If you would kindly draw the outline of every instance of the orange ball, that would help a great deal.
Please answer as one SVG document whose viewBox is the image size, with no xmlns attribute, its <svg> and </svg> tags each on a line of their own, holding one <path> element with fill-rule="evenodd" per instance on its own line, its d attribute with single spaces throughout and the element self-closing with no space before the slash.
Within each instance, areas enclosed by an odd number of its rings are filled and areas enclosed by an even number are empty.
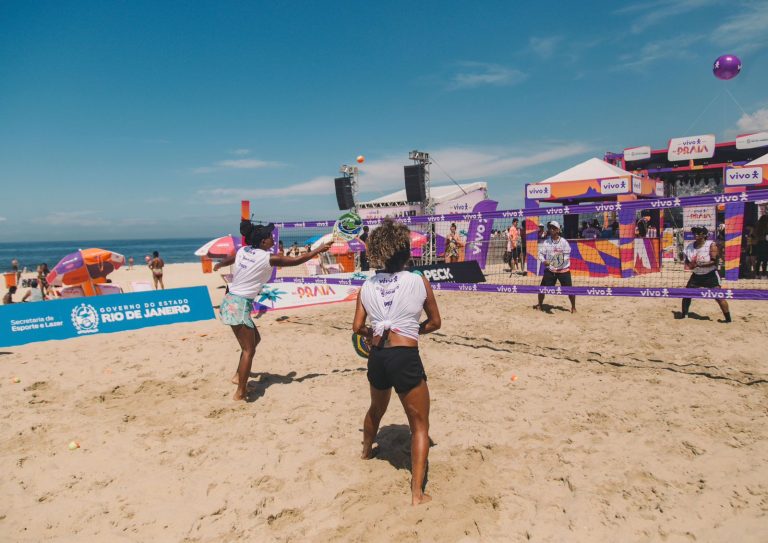
<svg viewBox="0 0 768 543">
<path fill-rule="evenodd" d="M 356 159 L 357 162 L 361 164 L 365 161 L 365 157 L 363 155 L 359 155 Z"/>
</svg>

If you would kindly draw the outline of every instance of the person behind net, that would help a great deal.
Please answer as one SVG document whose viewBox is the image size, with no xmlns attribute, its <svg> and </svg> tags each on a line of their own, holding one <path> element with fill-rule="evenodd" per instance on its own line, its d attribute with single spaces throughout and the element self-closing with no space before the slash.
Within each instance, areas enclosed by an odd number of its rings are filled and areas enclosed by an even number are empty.
<svg viewBox="0 0 768 543">
<path fill-rule="evenodd" d="M 719 257 L 719 249 L 715 242 L 707 239 L 708 231 L 706 227 L 692 227 L 691 232 L 695 235 L 695 240 L 686 246 L 684 253 L 686 268 L 693 272 L 685 288 L 721 288 L 720 279 L 717 269 L 717 265 Z M 723 313 L 726 324 L 732 322 L 727 301 L 723 299 L 715 298 Z M 691 303 L 691 298 L 682 298 L 682 314 L 677 318 L 687 318 Z"/>
<path fill-rule="evenodd" d="M 369 355 L 367 375 L 371 402 L 365 417 L 362 456 L 363 460 L 372 458 L 374 441 L 382 418 L 387 410 L 393 386 L 403 406 L 410 425 L 412 473 L 411 485 L 412 505 L 418 505 L 431 500 L 430 496 L 424 493 L 424 485 L 429 444 L 429 420 L 430 400 L 426 374 L 418 351 L 418 336 L 438 330 L 441 326 L 441 317 L 430 283 L 422 276 L 403 269 L 410 258 L 410 232 L 405 225 L 396 223 L 390 219 L 385 219 L 380 227 L 374 230 L 368 239 L 368 256 L 374 267 L 383 267 L 383 271 L 367 279 L 359 292 L 353 323 L 353 331 L 367 338 L 372 347 Z M 427 319 L 418 323 L 423 309 Z M 371 322 L 370 327 L 365 324 L 368 316 Z"/>
<path fill-rule="evenodd" d="M 260 341 L 260 334 L 251 317 L 255 297 L 261 292 L 263 285 L 269 281 L 274 266 L 297 266 L 330 249 L 332 242 L 327 243 L 296 257 L 292 257 L 269 253 L 274 244 L 273 233 L 274 224 L 254 225 L 248 220 L 243 220 L 240 225 L 240 232 L 245 238 L 245 243 L 234 256 L 217 263 L 213 271 L 234 264 L 233 277 L 228 286 L 228 290 L 220 306 L 221 319 L 225 324 L 230 325 L 241 348 L 237 371 L 231 382 L 237 386 L 233 399 L 237 401 L 247 399 L 247 386 L 256 347 Z"/>
<path fill-rule="evenodd" d="M 539 243 L 538 259 L 546 267 L 540 286 L 554 287 L 558 281 L 561 286 L 568 287 L 572 286 L 572 280 L 570 272 L 570 258 L 571 248 L 567 240 L 561 237 L 560 224 L 556 221 L 551 221 L 547 224 L 549 237 Z M 572 313 L 576 313 L 576 295 L 568 295 Z M 539 293 L 538 298 L 538 304 L 533 308 L 543 311 L 543 302 L 546 295 Z"/>
</svg>

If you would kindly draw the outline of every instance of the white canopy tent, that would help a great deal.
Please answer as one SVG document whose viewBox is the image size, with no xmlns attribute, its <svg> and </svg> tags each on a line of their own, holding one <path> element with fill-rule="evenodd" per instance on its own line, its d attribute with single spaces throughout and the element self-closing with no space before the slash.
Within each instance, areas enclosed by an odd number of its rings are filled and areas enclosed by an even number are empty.
<svg viewBox="0 0 768 543">
<path fill-rule="evenodd" d="M 535 184 L 570 182 L 624 176 L 631 176 L 631 173 L 597 158 L 592 158 L 544 180 L 538 182 Z"/>
<path fill-rule="evenodd" d="M 746 164 L 745 166 L 761 166 L 768 165 L 768 153 Z"/>
</svg>

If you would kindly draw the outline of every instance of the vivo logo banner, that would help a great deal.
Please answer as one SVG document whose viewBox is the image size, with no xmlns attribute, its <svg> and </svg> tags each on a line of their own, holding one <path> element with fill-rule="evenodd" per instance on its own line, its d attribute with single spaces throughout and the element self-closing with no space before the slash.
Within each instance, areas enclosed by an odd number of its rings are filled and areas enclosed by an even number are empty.
<svg viewBox="0 0 768 543">
<path fill-rule="evenodd" d="M 736 149 L 748 149 L 768 146 L 768 132 L 760 132 L 753 134 L 738 136 L 735 141 Z"/>
<path fill-rule="evenodd" d="M 485 268 L 490 242 L 493 220 L 482 218 L 482 213 L 492 212 L 497 209 L 498 202 L 493 200 L 483 200 L 475 205 L 473 212 L 474 218 L 470 220 L 467 237 L 465 251 L 465 260 L 475 260 L 479 264 L 480 268 Z"/>
<path fill-rule="evenodd" d="M 160 325 L 214 319 L 214 314 L 207 287 L 197 287 L 145 292 L 65 299 L 41 302 L 6 305 L 0 307 L 0 346 L 7 347 L 42 341 L 67 339 L 75 337 L 131 330 Z"/>
<path fill-rule="evenodd" d="M 726 186 L 760 185 L 763 181 L 763 173 L 761 167 L 743 167 L 741 168 L 727 168 L 725 172 Z"/>
<path fill-rule="evenodd" d="M 600 179 L 600 188 L 601 194 L 624 194 L 630 192 L 629 187 L 629 182 L 627 178 L 616 177 L 616 178 Z"/>
<path fill-rule="evenodd" d="M 714 134 L 677 138 L 673 138 L 669 141 L 668 152 L 668 160 L 675 161 L 711 158 L 714 156 L 716 140 Z"/>
<path fill-rule="evenodd" d="M 657 181 L 655 187 L 655 195 L 658 197 L 663 197 L 665 196 L 664 191 L 664 182 L 662 181 Z"/>
<path fill-rule="evenodd" d="M 547 184 L 541 185 L 535 184 L 531 184 L 526 186 L 526 197 L 529 199 L 546 199 L 551 197 L 551 186 Z"/>
<path fill-rule="evenodd" d="M 651 157 L 651 146 L 640 146 L 642 147 L 629 148 L 624 150 L 623 155 L 625 161 L 634 161 L 648 159 Z"/>
<path fill-rule="evenodd" d="M 635 194 L 641 194 L 642 192 L 642 180 L 640 177 L 634 176 L 632 178 L 632 192 Z"/>
</svg>

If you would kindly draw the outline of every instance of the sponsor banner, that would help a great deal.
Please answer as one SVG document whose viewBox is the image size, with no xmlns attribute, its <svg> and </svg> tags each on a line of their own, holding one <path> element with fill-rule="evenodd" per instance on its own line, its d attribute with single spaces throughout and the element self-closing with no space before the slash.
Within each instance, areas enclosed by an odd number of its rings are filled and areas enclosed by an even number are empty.
<svg viewBox="0 0 768 543">
<path fill-rule="evenodd" d="M 683 208 L 683 224 L 685 233 L 690 233 L 692 227 L 706 227 L 709 233 L 712 234 L 715 232 L 716 224 L 716 206 L 702 206 L 700 207 L 687 207 Z"/>
<path fill-rule="evenodd" d="M 526 186 L 526 197 L 533 200 L 540 199 L 547 199 L 551 197 L 551 186 L 548 184 L 530 184 Z"/>
<path fill-rule="evenodd" d="M 626 162 L 648 159 L 651 157 L 651 146 L 642 146 L 638 147 L 625 149 L 623 153 L 624 159 Z"/>
<path fill-rule="evenodd" d="M 768 201 L 768 190 L 762 189 L 755 189 L 736 193 L 710 194 L 696 196 L 647 199 L 625 202 L 587 204 L 567 206 L 542 207 L 484 212 L 482 216 L 486 219 L 499 219 L 513 217 L 538 217 L 546 215 L 559 215 L 572 213 L 583 214 L 611 211 L 617 211 L 621 209 L 634 210 L 714 205 L 736 202 L 763 202 Z M 450 222 L 471 221 L 474 216 L 471 212 L 464 214 L 448 214 L 437 216 L 418 216 L 401 218 L 400 222 L 407 224 L 426 224 L 438 222 Z M 307 221 L 299 223 L 274 223 L 282 228 L 300 228 L 333 225 L 334 221 Z M 374 225 L 380 224 L 380 219 L 365 220 L 365 224 Z"/>
<path fill-rule="evenodd" d="M 632 192 L 635 194 L 642 194 L 642 180 L 640 177 L 634 176 L 632 178 Z"/>
<path fill-rule="evenodd" d="M 358 209 L 358 215 L 364 220 L 382 219 L 386 217 L 396 218 L 416 216 L 422 208 L 418 205 L 392 205 L 392 206 L 369 208 L 362 208 Z"/>
<path fill-rule="evenodd" d="M 493 223 L 482 215 L 487 212 L 492 212 L 496 210 L 498 202 L 493 200 L 483 200 L 474 206 L 468 229 L 464 258 L 467 261 L 472 260 L 477 261 L 481 268 L 485 268 L 489 248 L 492 228 Z"/>
<path fill-rule="evenodd" d="M 364 280 L 361 275 L 361 279 L 340 279 L 312 278 L 300 283 L 296 282 L 292 283 L 284 281 L 268 283 L 264 285 L 258 298 L 253 301 L 253 312 L 280 310 L 324 304 L 356 300 L 360 287 L 351 283 L 353 282 L 362 284 Z"/>
<path fill-rule="evenodd" d="M 711 158 L 714 156 L 716 140 L 713 134 L 675 138 L 670 139 L 668 149 L 668 161 L 674 161 L 689 160 Z"/>
<path fill-rule="evenodd" d="M 86 297 L 0 306 L 0 346 L 6 347 L 42 341 L 125 331 L 160 325 L 213 319 L 214 315 L 208 289 L 202 286 L 197 287 L 103 296 Z"/>
<path fill-rule="evenodd" d="M 466 283 L 472 283 L 485 282 L 486 280 L 477 261 L 468 261 L 464 262 L 439 264 L 413 267 L 412 270 L 421 272 L 431 283 L 453 282 Z"/>
<path fill-rule="evenodd" d="M 436 204 L 434 212 L 436 215 L 458 213 L 466 213 L 472 210 L 476 204 L 483 200 L 487 199 L 487 194 L 485 189 L 479 189 L 462 195 L 449 201 Z"/>
<path fill-rule="evenodd" d="M 758 185 L 763 183 L 763 173 L 761 165 L 756 167 L 726 168 L 725 173 L 725 185 L 730 186 Z"/>
<path fill-rule="evenodd" d="M 658 197 L 663 197 L 665 196 L 664 191 L 664 182 L 662 181 L 657 181 L 655 187 L 655 195 Z"/>
<path fill-rule="evenodd" d="M 768 146 L 768 132 L 761 132 L 753 134 L 738 136 L 735 142 L 736 149 L 740 150 L 745 149 L 757 148 L 761 147 Z"/>
<path fill-rule="evenodd" d="M 615 296 L 657 298 L 680 298 L 746 300 L 768 300 L 768 290 L 746 289 L 707 289 L 685 288 L 643 287 L 544 287 L 533 285 L 505 285 L 485 283 L 461 283 L 440 282 L 432 284 L 433 290 L 465 291 L 493 293 L 529 294 L 568 295 L 611 297 Z M 294 281 L 309 282 L 315 279 L 300 279 L 284 278 L 284 283 Z M 328 284 L 334 283 L 349 284 L 350 280 L 329 279 Z M 353 284 L 361 285 L 363 280 L 351 280 Z"/>
<path fill-rule="evenodd" d="M 618 177 L 614 178 L 599 179 L 601 194 L 625 194 L 630 192 L 630 188 L 629 179 L 625 177 Z"/>
</svg>

